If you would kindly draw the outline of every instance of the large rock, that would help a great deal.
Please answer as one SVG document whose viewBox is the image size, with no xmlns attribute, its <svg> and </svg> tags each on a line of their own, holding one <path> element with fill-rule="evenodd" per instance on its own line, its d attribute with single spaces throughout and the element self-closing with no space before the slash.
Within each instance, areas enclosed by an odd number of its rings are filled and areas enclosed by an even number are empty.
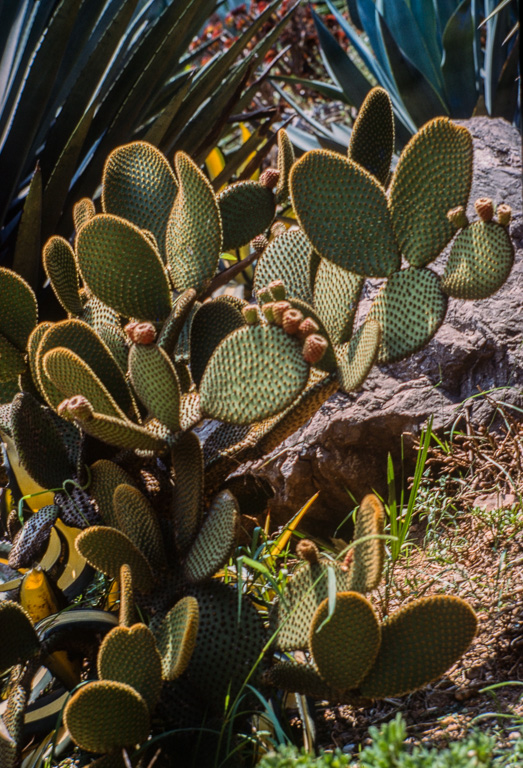
<svg viewBox="0 0 523 768">
<path fill-rule="evenodd" d="M 359 393 L 351 395 L 335 394 L 304 427 L 275 450 L 271 457 L 248 468 L 255 476 L 269 481 L 275 492 L 271 507 L 272 521 L 284 524 L 318 489 L 322 493 L 307 517 L 308 531 L 331 535 L 353 506 L 351 495 L 358 501 L 372 489 L 386 496 L 387 454 L 392 453 L 397 479 L 412 472 L 414 439 L 429 416 L 433 414 L 435 427 L 440 429 L 454 422 L 467 409 L 473 422 L 486 421 L 492 414 L 492 406 L 485 398 L 476 397 L 480 391 L 491 391 L 493 397 L 523 406 L 523 230 L 521 168 L 521 138 L 516 128 L 501 119 L 476 118 L 460 122 L 468 127 L 475 140 L 474 176 L 469 215 L 475 220 L 474 199 L 487 195 L 497 203 L 506 202 L 514 209 L 511 235 L 516 247 L 516 261 L 509 280 L 494 296 L 482 301 L 450 300 L 446 321 L 425 349 L 398 364 L 375 368 Z M 367 299 L 369 303 L 378 286 L 370 284 Z M 402 439 L 404 455 L 403 468 L 401 459 Z"/>
</svg>

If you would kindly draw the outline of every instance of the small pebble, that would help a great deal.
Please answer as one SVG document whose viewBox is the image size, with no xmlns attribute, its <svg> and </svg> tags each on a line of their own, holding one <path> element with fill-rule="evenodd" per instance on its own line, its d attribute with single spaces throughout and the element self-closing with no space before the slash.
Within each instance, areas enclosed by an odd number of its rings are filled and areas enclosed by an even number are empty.
<svg viewBox="0 0 523 768">
<path fill-rule="evenodd" d="M 346 754 L 350 754 L 355 750 L 356 746 L 354 743 L 348 743 L 343 746 L 342 751 L 342 752 Z"/>
<path fill-rule="evenodd" d="M 517 741 L 522 738 L 522 735 L 520 731 L 516 731 L 509 733 L 508 738 L 511 741 Z"/>
</svg>

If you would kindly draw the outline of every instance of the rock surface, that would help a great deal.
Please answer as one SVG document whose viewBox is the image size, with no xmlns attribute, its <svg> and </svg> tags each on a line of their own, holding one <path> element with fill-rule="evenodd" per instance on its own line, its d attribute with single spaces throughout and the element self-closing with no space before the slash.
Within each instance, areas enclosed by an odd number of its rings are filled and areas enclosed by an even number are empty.
<svg viewBox="0 0 523 768">
<path fill-rule="evenodd" d="M 244 470 L 268 481 L 275 491 L 271 506 L 272 522 L 283 525 L 317 490 L 322 492 L 307 516 L 308 531 L 331 535 L 353 506 L 350 494 L 358 501 L 371 489 L 386 496 L 387 454 L 392 454 L 397 479 L 412 474 L 414 440 L 429 416 L 433 414 L 435 428 L 440 429 L 453 423 L 466 409 L 472 421 L 487 423 L 493 414 L 492 405 L 478 392 L 499 389 L 491 396 L 523 407 L 523 230 L 521 164 L 521 137 L 518 130 L 504 120 L 481 117 L 459 122 L 471 131 L 474 141 L 474 175 L 469 214 L 475 221 L 474 200 L 481 196 L 490 196 L 496 204 L 503 202 L 513 207 L 511 234 L 516 250 L 516 259 L 510 278 L 496 294 L 483 301 L 472 302 L 450 299 L 446 321 L 425 349 L 396 365 L 375 367 L 359 393 L 351 395 L 335 394 L 304 427 L 276 449 L 271 457 Z M 377 281 L 369 281 L 366 298 L 369 303 L 377 288 Z M 401 458 L 402 434 L 404 455 L 403 469 Z"/>
</svg>

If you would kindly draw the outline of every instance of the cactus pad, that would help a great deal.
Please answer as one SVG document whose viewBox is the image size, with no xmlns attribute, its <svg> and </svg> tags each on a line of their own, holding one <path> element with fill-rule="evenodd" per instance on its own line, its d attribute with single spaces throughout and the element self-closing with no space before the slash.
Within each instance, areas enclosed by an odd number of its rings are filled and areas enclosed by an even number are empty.
<svg viewBox="0 0 523 768">
<path fill-rule="evenodd" d="M 203 494 L 203 458 L 201 445 L 196 433 L 188 432 L 183 434 L 177 442 L 171 447 L 171 456 L 175 477 L 175 487 L 172 500 L 172 514 L 174 522 L 176 544 L 181 552 L 186 552 L 195 537 L 201 521 Z"/>
<path fill-rule="evenodd" d="M 275 664 L 265 675 L 265 681 L 275 687 L 309 696 L 315 700 L 339 701 L 339 692 L 335 690 L 322 678 L 317 670 L 311 664 L 283 661 Z"/>
<path fill-rule="evenodd" d="M 75 420 L 83 431 L 102 441 L 119 448 L 131 450 L 154 451 L 163 451 L 166 446 L 164 440 L 146 429 L 129 421 L 100 414 L 91 409 L 90 414 L 86 417 L 75 416 Z"/>
<path fill-rule="evenodd" d="M 505 228 L 496 223 L 479 221 L 472 224 L 459 232 L 452 246 L 442 279 L 442 288 L 447 295 L 457 298 L 477 300 L 488 297 L 501 287 L 510 273 L 514 258 L 514 249 Z"/>
<path fill-rule="evenodd" d="M 166 246 L 167 260 L 173 285 L 179 292 L 193 287 L 199 294 L 214 275 L 218 265 L 219 256 L 222 248 L 222 228 L 218 205 L 211 184 L 202 172 L 189 157 L 182 152 L 178 152 L 175 157 L 175 169 L 178 177 L 179 189 L 169 219 L 166 236 Z"/>
<path fill-rule="evenodd" d="M 387 91 L 378 86 L 371 89 L 362 104 L 352 130 L 348 153 L 348 157 L 371 173 L 382 185 L 386 186 L 389 175 L 394 147 L 394 118 L 391 101 Z"/>
<path fill-rule="evenodd" d="M 152 712 L 159 698 L 162 685 L 162 661 L 152 632 L 143 624 L 136 624 L 129 628 L 121 626 L 113 628 L 105 637 L 100 647 L 97 659 L 97 671 L 100 679 L 125 683 L 133 687 L 143 698 Z"/>
<path fill-rule="evenodd" d="M 119 588 L 119 599 L 120 603 L 119 612 L 119 626 L 129 627 L 133 625 L 135 613 L 134 596 L 134 591 L 132 581 L 132 572 L 130 566 L 125 564 L 120 567 Z"/>
<path fill-rule="evenodd" d="M 19 604 L 8 600 L 2 600 L 0 604 L 0 674 L 2 675 L 15 664 L 24 663 L 39 651 L 40 647 L 38 638 L 28 614 Z"/>
<path fill-rule="evenodd" d="M 370 318 L 365 321 L 356 332 L 351 340 L 337 348 L 338 374 L 341 390 L 348 393 L 359 389 L 365 380 L 376 359 L 382 335 L 380 323 Z"/>
<path fill-rule="evenodd" d="M 68 241 L 58 236 L 52 236 L 44 246 L 42 257 L 45 272 L 50 281 L 56 297 L 68 314 L 77 315 L 81 314 L 83 305 L 79 293 L 79 281 L 74 252 Z"/>
<path fill-rule="evenodd" d="M 447 307 L 447 298 L 441 289 L 439 277 L 429 269 L 419 269 L 411 267 L 394 274 L 380 290 L 368 313 L 368 320 L 377 320 L 382 329 L 382 336 L 377 360 L 381 363 L 397 361 L 417 351 L 426 345 L 443 322 Z"/>
<path fill-rule="evenodd" d="M 359 687 L 363 697 L 378 698 L 402 695 L 413 691 L 438 678 L 462 656 L 474 638 L 477 626 L 476 615 L 468 603 L 457 597 L 442 595 L 422 598 L 401 609 L 382 625 L 382 643 L 374 666 Z"/>
<path fill-rule="evenodd" d="M 84 225 L 97 214 L 95 208 L 93 201 L 89 198 L 83 198 L 73 206 L 73 218 L 75 230 L 77 234 Z"/>
<path fill-rule="evenodd" d="M 117 520 L 114 505 L 114 492 L 119 485 L 124 484 L 135 486 L 134 482 L 130 475 L 122 468 L 113 462 L 105 459 L 100 459 L 91 465 L 90 469 L 91 475 L 91 480 L 89 491 L 92 497 L 96 502 L 101 517 L 104 524 L 113 527 L 117 527 Z"/>
<path fill-rule="evenodd" d="M 175 176 L 163 154 L 152 145 L 142 141 L 136 141 L 117 148 L 109 156 L 105 164 L 102 183 L 102 206 L 105 213 L 114 214 L 130 221 L 140 229 L 150 231 L 154 236 L 161 254 L 164 252 L 165 235 L 169 216 L 176 196 L 177 186 Z"/>
<path fill-rule="evenodd" d="M 126 317 L 131 317 L 141 320 L 161 321 L 167 317 L 171 309 L 169 286 L 159 252 L 144 235 L 140 229 L 124 219 L 108 214 L 99 214 L 92 219 L 80 230 L 76 240 L 76 249 L 79 269 L 85 282 L 96 297 Z"/>
<path fill-rule="evenodd" d="M 174 432 L 180 429 L 180 387 L 175 368 L 165 351 L 155 344 L 133 344 L 129 353 L 128 363 L 131 382 L 136 393 L 151 415 L 159 419 L 170 430 Z"/>
<path fill-rule="evenodd" d="M 319 255 L 333 262 L 344 269 L 364 276 L 381 277 L 390 275 L 400 267 L 400 253 L 394 235 L 384 190 L 372 175 L 355 163 L 333 152 L 325 150 L 312 150 L 304 155 L 294 164 L 290 178 L 291 194 L 294 210 L 301 226 Z"/>
<path fill-rule="evenodd" d="M 279 176 L 277 185 L 275 189 L 276 201 L 281 204 L 288 200 L 290 192 L 289 189 L 289 177 L 291 169 L 295 161 L 294 149 L 285 129 L 280 129 L 277 134 L 278 150 L 278 166 Z"/>
<path fill-rule="evenodd" d="M 185 572 L 187 579 L 191 582 L 199 582 L 211 577 L 228 561 L 235 543 L 239 524 L 239 514 L 236 499 L 227 489 L 219 493 L 212 501 L 208 514 L 202 527 L 188 554 L 185 564 Z"/>
<path fill-rule="evenodd" d="M 198 387 L 209 359 L 217 346 L 229 333 L 246 324 L 240 309 L 222 298 L 218 298 L 201 305 L 195 313 L 192 321 L 190 333 L 190 359 L 191 373 L 193 380 Z"/>
<path fill-rule="evenodd" d="M 59 515 L 60 509 L 56 504 L 43 506 L 24 523 L 22 530 L 18 533 L 13 541 L 13 545 L 9 553 L 9 566 L 16 570 L 20 568 L 29 568 L 42 556 L 47 546 L 51 530 Z"/>
<path fill-rule="evenodd" d="M 125 534 L 113 528 L 102 526 L 94 526 L 82 531 L 76 539 L 75 545 L 78 552 L 95 568 L 113 579 L 119 577 L 122 565 L 127 564 L 131 569 L 133 582 L 139 590 L 146 592 L 151 591 L 153 584 L 153 575 L 150 564 L 145 557 Z"/>
<path fill-rule="evenodd" d="M 389 201 L 394 230 L 402 252 L 411 266 L 422 267 L 435 259 L 454 235 L 455 229 L 447 217 L 448 211 L 459 206 L 466 207 L 472 183 L 472 136 L 465 127 L 455 125 L 445 117 L 438 117 L 426 124 L 408 143 L 402 153 L 391 182 Z"/>
<path fill-rule="evenodd" d="M 162 668 L 163 678 L 170 681 L 174 680 L 184 672 L 190 660 L 195 644 L 198 630 L 199 616 L 198 602 L 194 597 L 186 596 L 177 602 L 175 606 L 168 612 L 156 633 L 156 641 L 162 660 Z"/>
<path fill-rule="evenodd" d="M 0 334 L 18 350 L 24 352 L 30 335 L 37 323 L 37 305 L 34 293 L 28 284 L 16 273 L 0 266 L 0 295 L 2 299 L 0 303 Z"/>
<path fill-rule="evenodd" d="M 326 329 L 333 344 L 342 344 L 351 338 L 354 319 L 364 282 L 364 278 L 356 274 L 343 269 L 327 259 L 321 259 L 316 273 L 314 285 L 314 306 Z"/>
<path fill-rule="evenodd" d="M 159 523 L 155 510 L 149 501 L 137 488 L 127 484 L 121 484 L 115 489 L 113 498 L 114 508 L 119 529 L 130 539 L 150 563 L 154 563 L 155 567 L 162 567 L 165 563 L 165 555 Z"/>
<path fill-rule="evenodd" d="M 87 751 L 100 753 L 112 752 L 144 742 L 149 735 L 149 714 L 146 702 L 133 687 L 124 683 L 108 681 L 94 681 L 80 688 L 69 700 L 64 711 L 64 723 L 76 745 Z"/>
<path fill-rule="evenodd" d="M 237 424 L 245 424 L 267 418 L 281 411 L 295 399 L 307 383 L 309 368 L 302 355 L 300 344 L 276 326 L 243 326 L 221 342 L 210 359 L 201 381 L 200 396 L 202 412 L 211 417 Z M 248 392 L 256 392 L 256 398 L 247 397 Z"/>
<path fill-rule="evenodd" d="M 177 297 L 174 303 L 173 308 L 169 316 L 165 322 L 159 335 L 157 341 L 158 346 L 162 348 L 169 356 L 173 355 L 180 335 L 184 325 L 194 305 L 197 295 L 195 289 L 189 288 Z"/>
<path fill-rule="evenodd" d="M 356 592 L 349 591 L 337 593 L 334 610 L 329 618 L 329 600 L 325 599 L 319 606 L 311 623 L 309 641 L 311 652 L 319 673 L 328 684 L 342 691 L 356 688 L 372 666 L 379 650 L 381 639 L 380 625 L 374 609 L 366 598 Z"/>
<path fill-rule="evenodd" d="M 217 197 L 223 227 L 223 251 L 236 249 L 248 244 L 253 238 L 262 233 L 270 226 L 275 214 L 275 197 L 271 190 L 256 181 L 242 181 L 231 184 Z"/>
<path fill-rule="evenodd" d="M 385 553 L 384 539 L 372 538 L 355 545 L 353 552 L 353 565 L 350 575 L 350 590 L 365 594 L 376 588 L 381 580 Z M 363 499 L 357 514 L 354 535 L 355 541 L 364 537 L 382 535 L 384 531 L 385 521 L 385 514 L 383 505 L 374 494 L 368 494 Z"/>
<path fill-rule="evenodd" d="M 26 370 L 26 364 L 24 354 L 19 350 L 4 337 L 0 333 L 0 382 L 5 383 L 16 378 Z"/>
<path fill-rule="evenodd" d="M 312 279 L 313 251 L 312 246 L 303 231 L 298 229 L 291 229 L 271 241 L 258 262 L 255 270 L 254 281 L 254 291 L 260 291 L 276 278 L 281 279 L 284 284 L 288 298 L 298 298 L 312 305 L 312 293 L 311 289 Z"/>
</svg>

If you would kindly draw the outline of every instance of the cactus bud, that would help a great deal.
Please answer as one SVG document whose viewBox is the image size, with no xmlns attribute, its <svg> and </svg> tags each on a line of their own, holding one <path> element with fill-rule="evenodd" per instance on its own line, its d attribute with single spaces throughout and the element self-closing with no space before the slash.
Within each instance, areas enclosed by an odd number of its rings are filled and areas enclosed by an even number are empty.
<svg viewBox="0 0 523 768">
<path fill-rule="evenodd" d="M 462 228 L 468 225 L 468 220 L 464 206 L 457 206 L 447 212 L 447 218 L 456 229 Z"/>
<path fill-rule="evenodd" d="M 268 302 L 262 305 L 262 311 L 268 323 L 274 323 L 274 316 L 273 312 L 274 302 Z"/>
<path fill-rule="evenodd" d="M 257 253 L 260 253 L 264 251 L 268 244 L 268 239 L 262 233 L 253 239 L 250 244 L 252 249 Z"/>
<path fill-rule="evenodd" d="M 257 294 L 257 299 L 259 304 L 271 303 L 273 301 L 272 296 L 269 290 L 265 287 L 258 290 L 256 296 Z"/>
<path fill-rule="evenodd" d="M 342 562 L 340 567 L 342 571 L 347 572 L 349 571 L 352 565 L 353 557 L 353 549 L 350 549 L 345 556 Z"/>
<path fill-rule="evenodd" d="M 288 230 L 283 222 L 276 222 L 272 225 L 271 230 L 271 234 L 273 238 L 276 238 L 283 234 Z"/>
<path fill-rule="evenodd" d="M 318 325 L 315 320 L 310 317 L 306 317 L 300 325 L 298 329 L 297 334 L 300 340 L 304 341 L 308 335 L 318 333 L 320 329 Z"/>
<path fill-rule="evenodd" d="M 317 563 L 319 559 L 319 551 L 317 545 L 312 541 L 307 539 L 303 539 L 297 544 L 296 549 L 296 555 L 301 559 L 313 564 Z"/>
<path fill-rule="evenodd" d="M 124 329 L 133 343 L 145 345 L 151 344 L 155 341 L 156 335 L 156 330 L 152 324 L 148 322 L 133 322 L 126 325 Z"/>
<path fill-rule="evenodd" d="M 496 212 L 497 216 L 497 220 L 500 225 L 506 227 L 510 224 L 512 214 L 512 210 L 510 206 L 503 203 L 498 206 Z"/>
<path fill-rule="evenodd" d="M 300 325 L 304 318 L 302 313 L 299 309 L 290 308 L 284 312 L 282 320 L 282 324 L 283 330 L 287 333 L 291 335 L 295 334 L 298 330 Z"/>
<path fill-rule="evenodd" d="M 279 170 L 272 168 L 268 168 L 259 176 L 259 183 L 263 186 L 267 188 L 272 190 L 278 183 L 280 174 Z"/>
<path fill-rule="evenodd" d="M 258 323 L 260 319 L 257 306 L 253 305 L 249 305 L 242 308 L 242 313 L 246 323 L 249 325 L 254 325 Z"/>
<path fill-rule="evenodd" d="M 281 280 L 273 280 L 267 287 L 271 293 L 273 300 L 278 302 L 286 299 L 286 290 L 284 285 Z"/>
<path fill-rule="evenodd" d="M 303 357 L 306 362 L 312 365 L 316 364 L 324 355 L 328 348 L 328 343 L 325 337 L 313 333 L 306 337 L 302 351 Z"/>
<path fill-rule="evenodd" d="M 274 323 L 279 326 L 282 326 L 283 320 L 283 313 L 292 307 L 288 301 L 278 301 L 273 303 L 273 309 Z"/>
<path fill-rule="evenodd" d="M 483 197 L 475 200 L 475 208 L 477 213 L 483 222 L 487 222 L 491 221 L 493 217 L 494 213 L 494 208 L 493 201 L 489 198 Z"/>
<path fill-rule="evenodd" d="M 91 404 L 85 396 L 81 395 L 77 395 L 69 399 L 62 401 L 59 405 L 57 409 L 58 414 L 63 417 L 70 420 L 77 419 L 84 421 L 90 421 L 93 417 L 93 409 Z"/>
</svg>

